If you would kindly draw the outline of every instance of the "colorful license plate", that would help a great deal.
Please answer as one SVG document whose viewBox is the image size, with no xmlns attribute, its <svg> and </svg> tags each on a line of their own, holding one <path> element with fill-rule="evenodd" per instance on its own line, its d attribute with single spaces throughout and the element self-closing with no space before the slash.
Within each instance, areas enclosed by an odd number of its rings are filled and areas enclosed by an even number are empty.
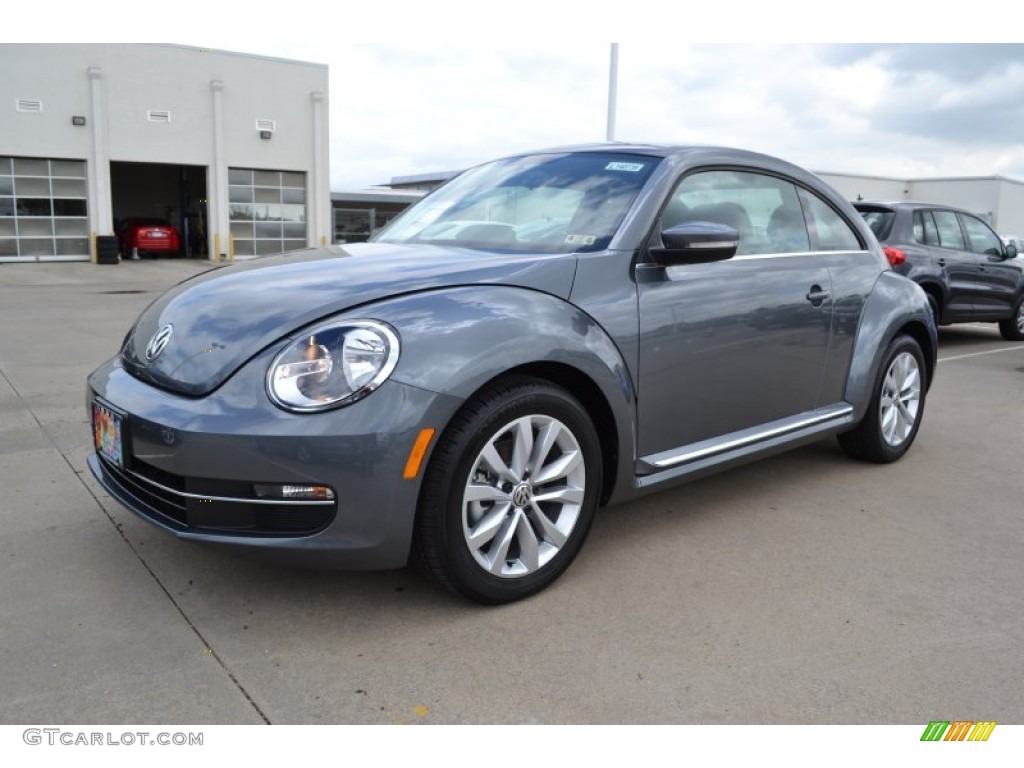
<svg viewBox="0 0 1024 768">
<path fill-rule="evenodd" d="M 94 400 L 92 417 L 93 425 L 94 445 L 98 453 L 104 458 L 120 467 L 124 467 L 124 456 L 123 452 L 124 440 L 123 432 L 124 422 L 122 416 Z"/>
</svg>

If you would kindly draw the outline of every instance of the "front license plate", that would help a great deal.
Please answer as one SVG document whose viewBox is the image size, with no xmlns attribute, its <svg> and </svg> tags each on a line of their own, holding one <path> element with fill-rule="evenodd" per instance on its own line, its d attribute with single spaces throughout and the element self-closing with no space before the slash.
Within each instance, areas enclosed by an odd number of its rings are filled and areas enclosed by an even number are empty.
<svg viewBox="0 0 1024 768">
<path fill-rule="evenodd" d="M 124 421 L 122 416 L 94 400 L 92 413 L 94 444 L 97 452 L 103 457 L 119 467 L 124 467 L 124 457 L 123 450 L 124 442 L 123 429 Z"/>
</svg>

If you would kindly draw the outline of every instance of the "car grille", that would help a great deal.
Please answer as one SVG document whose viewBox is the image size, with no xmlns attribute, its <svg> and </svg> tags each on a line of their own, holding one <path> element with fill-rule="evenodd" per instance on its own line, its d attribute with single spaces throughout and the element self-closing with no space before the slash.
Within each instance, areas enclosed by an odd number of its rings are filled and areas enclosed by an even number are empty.
<svg viewBox="0 0 1024 768">
<path fill-rule="evenodd" d="M 120 468 L 99 455 L 100 465 L 105 478 L 120 499 L 133 510 L 162 524 L 179 531 L 258 536 L 289 536 L 314 534 L 324 528 L 335 518 L 337 502 L 321 502 L 257 499 L 251 492 L 251 485 L 243 482 L 225 482 L 183 477 L 160 469 L 136 458 L 132 460 L 131 469 Z"/>
</svg>

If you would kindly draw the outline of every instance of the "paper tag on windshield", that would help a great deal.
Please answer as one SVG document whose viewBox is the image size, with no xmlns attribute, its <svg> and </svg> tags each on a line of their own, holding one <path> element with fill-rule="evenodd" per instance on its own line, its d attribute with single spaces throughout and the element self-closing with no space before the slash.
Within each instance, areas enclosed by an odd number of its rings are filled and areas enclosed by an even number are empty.
<svg viewBox="0 0 1024 768">
<path fill-rule="evenodd" d="M 574 245 L 582 245 L 586 246 L 594 244 L 596 240 L 596 236 L 582 235 L 567 235 L 565 241 L 567 244 Z"/>
<path fill-rule="evenodd" d="M 639 172 L 646 166 L 642 163 L 618 162 L 609 162 L 606 166 L 605 170 L 614 171 Z"/>
</svg>

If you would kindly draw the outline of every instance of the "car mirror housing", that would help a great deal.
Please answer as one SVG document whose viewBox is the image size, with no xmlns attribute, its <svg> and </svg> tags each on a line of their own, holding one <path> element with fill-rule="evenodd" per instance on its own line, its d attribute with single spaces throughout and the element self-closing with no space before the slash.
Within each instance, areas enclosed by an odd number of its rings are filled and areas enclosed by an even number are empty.
<svg viewBox="0 0 1024 768">
<path fill-rule="evenodd" d="M 702 221 L 695 221 L 674 225 L 661 232 L 662 245 L 650 249 L 653 260 L 660 265 L 665 266 L 726 260 L 735 256 L 738 247 L 739 235 L 737 230 L 726 225 Z"/>
<path fill-rule="evenodd" d="M 1010 259 L 1014 258 L 1018 256 L 1018 252 L 1017 248 L 1013 243 L 1005 244 L 1004 250 L 1005 258 Z"/>
</svg>

